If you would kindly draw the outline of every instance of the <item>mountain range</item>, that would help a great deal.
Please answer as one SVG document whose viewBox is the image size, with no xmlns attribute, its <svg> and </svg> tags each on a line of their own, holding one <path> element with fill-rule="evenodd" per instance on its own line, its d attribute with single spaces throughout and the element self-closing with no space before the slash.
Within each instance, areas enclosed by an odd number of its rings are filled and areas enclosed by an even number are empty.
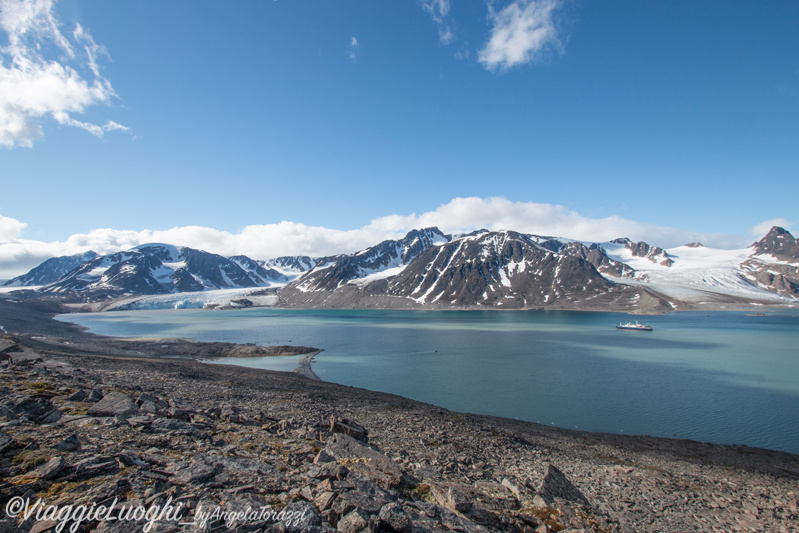
<svg viewBox="0 0 799 533">
<path fill-rule="evenodd" d="M 10 286 L 39 286 L 38 292 L 76 297 L 87 303 L 133 296 L 144 298 L 160 295 L 236 289 L 235 296 L 265 289 L 276 291 L 278 305 L 286 307 L 336 308 L 526 309 L 530 308 L 595 309 L 639 312 L 662 312 L 728 304 L 779 304 L 799 302 L 799 243 L 786 229 L 774 227 L 760 240 L 741 250 L 718 250 L 694 243 L 666 250 L 646 243 L 623 238 L 600 244 L 507 231 L 479 230 L 468 234 L 446 235 L 436 228 L 413 230 L 401 239 L 384 241 L 357 253 L 317 258 L 297 255 L 258 261 L 243 255 L 227 257 L 195 249 L 162 244 L 145 244 L 123 252 L 100 256 L 91 251 L 82 255 L 49 259 L 31 271 L 6 283 Z"/>
</svg>

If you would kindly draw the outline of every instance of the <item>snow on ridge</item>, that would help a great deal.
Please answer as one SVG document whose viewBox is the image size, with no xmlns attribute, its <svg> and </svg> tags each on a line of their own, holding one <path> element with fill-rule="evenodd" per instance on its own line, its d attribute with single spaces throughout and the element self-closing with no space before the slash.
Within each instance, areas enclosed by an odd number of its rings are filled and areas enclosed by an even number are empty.
<svg viewBox="0 0 799 533">
<path fill-rule="evenodd" d="M 139 245 L 132 248 L 128 251 L 133 251 L 140 252 L 147 249 L 162 248 L 167 251 L 169 259 L 161 261 L 168 262 L 179 262 L 183 256 L 183 247 L 178 247 L 173 245 L 161 243 L 144 243 L 146 244 Z"/>
</svg>

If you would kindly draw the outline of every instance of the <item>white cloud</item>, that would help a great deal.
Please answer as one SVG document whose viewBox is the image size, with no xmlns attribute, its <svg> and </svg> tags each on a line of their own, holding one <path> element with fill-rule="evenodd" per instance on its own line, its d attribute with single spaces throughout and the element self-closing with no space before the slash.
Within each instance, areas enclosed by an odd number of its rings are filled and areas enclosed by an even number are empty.
<svg viewBox="0 0 799 533">
<path fill-rule="evenodd" d="M 437 27 L 441 43 L 448 44 L 455 39 L 454 25 L 449 17 L 450 8 L 450 4 L 449 0 L 420 0 L 423 9 L 429 13 Z"/>
<path fill-rule="evenodd" d="M 0 215 L 0 243 L 10 242 L 17 238 L 21 235 L 22 231 L 27 225 L 13 218 L 7 217 Z"/>
<path fill-rule="evenodd" d="M 508 229 L 540 235 L 562 237 L 594 242 L 605 242 L 622 236 L 667 248 L 695 241 L 717 248 L 742 248 L 752 243 L 751 236 L 703 233 L 647 224 L 619 217 L 591 218 L 563 206 L 530 202 L 515 202 L 502 197 L 481 198 L 454 198 L 434 210 L 419 214 L 399 215 L 395 214 L 377 218 L 360 228 L 351 230 L 340 230 L 285 221 L 274 224 L 251 225 L 236 233 L 199 226 L 185 226 L 162 230 L 140 230 L 96 229 L 86 233 L 72 235 L 63 242 L 45 242 L 20 239 L 26 224 L 15 219 L 0 216 L 0 278 L 12 277 L 25 272 L 49 257 L 74 254 L 91 250 L 103 254 L 124 250 L 144 243 L 159 242 L 192 247 L 227 256 L 244 254 L 256 259 L 263 259 L 285 255 L 304 255 L 319 256 L 355 252 L 384 240 L 399 238 L 412 229 L 436 226 L 446 233 L 462 233 L 483 228 L 493 230 Z M 773 224 L 785 219 L 775 219 L 754 227 L 763 229 L 757 236 L 762 237 Z"/>
<path fill-rule="evenodd" d="M 790 229 L 793 223 L 784 218 L 776 218 L 761 222 L 749 228 L 749 234 L 755 238 L 759 239 L 769 232 L 772 227 L 777 226 L 781 227 L 790 231 Z"/>
<path fill-rule="evenodd" d="M 70 115 L 83 112 L 90 106 L 110 102 L 116 95 L 109 81 L 100 74 L 98 58 L 107 55 L 105 49 L 96 43 L 85 29 L 78 24 L 69 35 L 64 35 L 53 12 L 54 0 L 0 0 L 0 26 L 8 36 L 8 44 L 0 49 L 0 146 L 11 148 L 18 146 L 29 147 L 43 136 L 41 120 L 47 117 L 54 118 L 60 125 L 79 127 L 97 136 L 113 130 L 128 130 L 123 126 L 111 121 L 102 126 L 76 120 Z M 55 48 L 59 59 L 46 58 L 44 52 Z"/>
<path fill-rule="evenodd" d="M 516 0 L 498 12 L 494 11 L 493 6 L 489 5 L 489 17 L 492 23 L 491 35 L 487 43 L 479 52 L 478 59 L 488 70 L 506 70 L 516 66 L 540 60 L 547 53 L 554 50 L 562 53 L 563 47 L 553 17 L 555 11 L 562 6 L 563 0 Z"/>
<path fill-rule="evenodd" d="M 349 51 L 349 59 L 353 61 L 357 60 L 357 50 L 359 47 L 359 42 L 354 35 L 350 40 Z"/>
<path fill-rule="evenodd" d="M 491 230 L 511 229 L 519 232 L 597 242 L 603 242 L 622 237 L 628 237 L 634 240 L 643 240 L 662 247 L 672 247 L 694 241 L 700 241 L 707 245 L 725 248 L 745 247 L 746 239 L 735 235 L 701 233 L 643 223 L 614 216 L 596 219 L 584 216 L 563 206 L 530 202 L 516 202 L 500 197 L 483 198 L 470 197 L 466 198 L 456 198 L 432 211 L 417 215 L 402 216 L 394 215 L 373 220 L 368 227 L 401 232 L 414 228 L 437 226 L 444 232 L 459 233 L 485 228 Z"/>
</svg>

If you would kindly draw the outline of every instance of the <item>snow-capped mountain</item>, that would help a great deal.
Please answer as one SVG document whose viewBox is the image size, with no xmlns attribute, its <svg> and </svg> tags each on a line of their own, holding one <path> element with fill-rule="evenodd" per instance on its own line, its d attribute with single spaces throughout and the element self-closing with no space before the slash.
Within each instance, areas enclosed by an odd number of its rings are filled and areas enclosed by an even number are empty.
<svg viewBox="0 0 799 533">
<path fill-rule="evenodd" d="M 274 268 L 265 267 L 265 261 L 257 261 L 243 255 L 239 255 L 228 258 L 257 279 L 266 280 L 277 282 L 287 282 L 295 276 L 291 276 L 284 274 Z"/>
<path fill-rule="evenodd" d="M 303 307 L 407 307 L 498 308 L 563 307 L 611 307 L 617 310 L 639 310 L 658 311 L 693 308 L 708 303 L 784 303 L 799 300 L 796 243 L 790 233 L 781 228 L 775 228 L 762 240 L 748 248 L 739 250 L 718 250 L 694 243 L 669 250 L 624 238 L 604 243 L 586 243 L 564 239 L 521 234 L 513 231 L 490 232 L 483 230 L 448 238 L 435 228 L 422 231 L 439 239 L 425 241 L 418 252 L 402 255 L 407 243 L 416 239 L 418 232 L 412 232 L 402 241 L 388 241 L 355 254 L 324 258 L 311 270 L 280 291 L 281 305 Z"/>
<path fill-rule="evenodd" d="M 240 305 L 278 305 L 290 307 L 350 307 L 515 308 L 555 308 L 658 312 L 732 303 L 775 304 L 799 302 L 799 244 L 787 230 L 775 227 L 762 239 L 741 250 L 719 250 L 694 243 L 667 249 L 623 238 L 601 244 L 503 231 L 480 230 L 450 237 L 436 228 L 413 230 L 402 239 L 385 241 L 356 253 L 320 258 L 300 256 L 257 261 L 242 255 L 229 258 L 191 248 L 149 243 L 126 251 L 99 257 L 92 256 L 39 290 L 49 293 L 78 294 L 88 301 L 134 295 L 170 295 L 223 289 L 232 293 L 212 297 L 215 306 L 223 300 L 253 295 L 257 302 L 240 301 Z M 66 268 L 76 258 L 54 258 L 11 282 L 46 282 L 45 274 Z M 160 296 L 153 305 L 202 305 L 208 298 L 183 302 L 180 297 Z"/>
<path fill-rule="evenodd" d="M 283 256 L 263 261 L 259 261 L 264 267 L 273 269 L 288 277 L 292 278 L 313 268 L 320 259 L 307 256 Z"/>
<path fill-rule="evenodd" d="M 752 245 L 757 256 L 771 256 L 780 261 L 785 261 L 791 263 L 795 263 L 799 262 L 799 242 L 788 231 L 783 228 L 774 226 L 765 237 Z"/>
<path fill-rule="evenodd" d="M 45 292 L 60 293 L 75 292 L 106 296 L 117 296 L 125 294 L 154 295 L 181 292 L 193 292 L 218 289 L 267 287 L 275 283 L 284 283 L 289 280 L 277 271 L 265 268 L 257 262 L 245 256 L 230 258 L 186 247 L 179 247 L 157 243 L 138 246 L 130 250 L 95 258 L 81 265 L 41 290 Z"/>
<path fill-rule="evenodd" d="M 628 249 L 633 257 L 637 257 L 644 258 L 652 262 L 665 266 L 671 266 L 673 262 L 668 253 L 660 247 L 652 246 L 642 241 L 634 243 L 628 238 L 622 238 L 611 241 L 612 244 L 618 244 L 623 246 Z"/>
<path fill-rule="evenodd" d="M 543 244 L 549 249 L 555 252 L 580 258 L 594 266 L 601 274 L 613 277 L 622 278 L 632 278 L 635 274 L 635 270 L 627 264 L 610 258 L 607 254 L 602 246 L 596 243 L 592 243 L 588 245 L 578 241 L 566 242 L 562 242 L 555 239 L 549 239 Z"/>
<path fill-rule="evenodd" d="M 551 301 L 576 298 L 587 299 L 610 291 L 613 285 L 603 278 L 591 264 L 577 257 L 553 252 L 539 245 L 535 238 L 511 231 L 498 231 L 463 237 L 427 250 L 421 254 L 396 276 L 385 281 L 388 293 L 395 296 L 405 296 L 423 304 L 440 302 L 460 307 L 486 306 L 501 306 L 507 308 L 519 308 L 546 304 Z"/>
<path fill-rule="evenodd" d="M 493 307 L 512 309 L 592 299 L 622 290 L 603 277 L 591 263 L 575 254 L 559 253 L 556 249 L 563 248 L 563 243 L 554 246 L 552 238 L 530 236 L 511 231 L 490 232 L 483 230 L 462 236 L 446 237 L 436 228 L 412 231 L 402 240 L 385 242 L 355 254 L 322 259 L 315 268 L 282 289 L 280 293 L 281 305 L 335 307 L 377 306 L 478 308 Z"/>
<path fill-rule="evenodd" d="M 53 282 L 78 266 L 97 257 L 96 252 L 90 251 L 85 253 L 68 256 L 54 257 L 46 260 L 42 263 L 25 274 L 14 278 L 4 283 L 4 286 L 20 287 L 23 286 L 37 286 L 46 285 Z"/>
<path fill-rule="evenodd" d="M 424 251 L 435 245 L 449 242 L 448 238 L 435 227 L 421 230 L 413 230 L 400 240 L 387 240 L 355 254 L 323 258 L 310 270 L 301 276 L 301 282 L 295 283 L 294 287 L 303 292 L 316 291 L 332 291 L 349 282 L 368 283 L 376 279 L 397 274 L 417 256 Z"/>
<path fill-rule="evenodd" d="M 776 293 L 783 297 L 799 299 L 799 242 L 788 232 L 784 229 L 779 227 L 773 227 L 765 237 L 751 246 L 754 251 L 742 264 L 743 274 L 746 279 L 757 286 Z"/>
</svg>

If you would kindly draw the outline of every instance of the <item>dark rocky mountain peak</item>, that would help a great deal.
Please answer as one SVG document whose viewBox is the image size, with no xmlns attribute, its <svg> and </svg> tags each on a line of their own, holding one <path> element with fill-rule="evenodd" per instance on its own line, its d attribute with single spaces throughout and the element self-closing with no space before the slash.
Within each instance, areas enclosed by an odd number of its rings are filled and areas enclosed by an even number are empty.
<svg viewBox="0 0 799 533">
<path fill-rule="evenodd" d="M 546 304 L 560 298 L 583 297 L 607 291 L 610 285 L 591 264 L 578 257 L 555 253 L 541 246 L 532 237 L 512 231 L 499 231 L 467 236 L 427 250 L 415 258 L 402 272 L 386 281 L 388 295 L 409 297 L 421 303 L 432 303 L 458 307 L 499 306 L 506 308 L 520 308 Z"/>
<path fill-rule="evenodd" d="M 591 264 L 601 273 L 609 276 L 621 278 L 632 278 L 635 274 L 635 270 L 631 267 L 623 263 L 610 258 L 599 244 L 593 243 L 587 246 L 581 242 L 573 241 L 562 245 L 557 251 L 560 253 L 577 257 Z M 552 241 L 546 241 L 543 245 L 551 245 Z"/>
<path fill-rule="evenodd" d="M 799 259 L 799 242 L 795 239 L 791 233 L 782 227 L 774 226 L 761 240 L 753 244 L 755 250 L 755 254 L 771 255 L 783 260 L 792 261 Z"/>
<path fill-rule="evenodd" d="M 638 257 L 646 258 L 654 263 L 658 263 L 664 266 L 672 266 L 673 260 L 669 258 L 668 253 L 660 247 L 652 246 L 642 240 L 636 243 L 627 238 L 619 238 L 610 242 L 622 245 L 629 250 L 633 256 Z"/>
<path fill-rule="evenodd" d="M 319 258 L 300 255 L 298 256 L 283 256 L 267 260 L 263 262 L 263 267 L 296 273 L 306 272 L 314 267 L 319 262 Z"/>
<path fill-rule="evenodd" d="M 443 234 L 438 228 L 433 227 L 420 230 L 412 230 L 401 240 L 387 240 L 354 254 L 334 256 L 321 259 L 314 268 L 293 282 L 293 286 L 300 287 L 305 291 L 327 290 L 331 291 L 350 281 L 392 268 L 407 264 L 424 251 L 441 243 L 449 242 L 450 238 Z"/>
<path fill-rule="evenodd" d="M 245 255 L 239 255 L 228 258 L 249 273 L 250 277 L 261 282 L 268 280 L 279 282 L 286 282 L 289 278 L 284 274 L 272 268 L 264 267 L 265 261 L 256 261 Z"/>
</svg>

